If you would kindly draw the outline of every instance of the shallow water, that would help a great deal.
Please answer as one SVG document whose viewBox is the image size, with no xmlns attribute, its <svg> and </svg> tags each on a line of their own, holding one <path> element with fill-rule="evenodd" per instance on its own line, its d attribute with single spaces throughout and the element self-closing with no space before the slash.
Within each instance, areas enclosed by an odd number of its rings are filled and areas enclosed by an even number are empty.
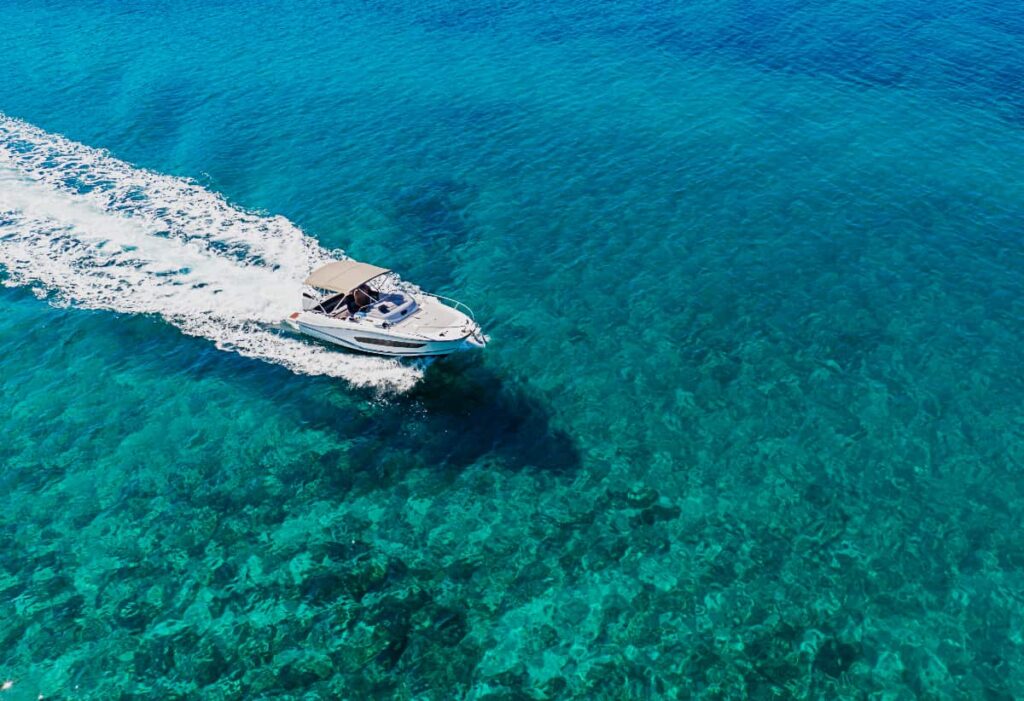
<svg viewBox="0 0 1024 701">
<path fill-rule="evenodd" d="M 1012 698 L 1024 695 L 1022 502 L 1022 216 L 1024 23 L 1014 7 L 992 3 L 612 3 L 203 3 L 23 2 L 0 3 L 0 306 L 0 465 L 5 498 L 0 555 L 0 674 L 13 682 L 2 698 L 373 698 Z M 350 355 L 280 333 L 275 323 L 292 308 L 304 272 L 338 250 L 472 305 L 494 342 L 484 353 L 422 365 Z"/>
</svg>

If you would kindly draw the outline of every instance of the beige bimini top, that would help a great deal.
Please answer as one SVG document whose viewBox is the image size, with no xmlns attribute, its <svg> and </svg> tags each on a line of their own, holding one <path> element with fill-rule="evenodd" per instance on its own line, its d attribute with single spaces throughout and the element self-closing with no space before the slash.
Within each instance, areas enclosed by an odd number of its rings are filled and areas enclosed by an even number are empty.
<svg viewBox="0 0 1024 701">
<path fill-rule="evenodd" d="M 362 284 L 391 271 L 388 269 L 352 260 L 345 260 L 330 263 L 313 271 L 305 280 L 305 284 L 316 288 L 343 293 L 348 293 Z"/>
</svg>

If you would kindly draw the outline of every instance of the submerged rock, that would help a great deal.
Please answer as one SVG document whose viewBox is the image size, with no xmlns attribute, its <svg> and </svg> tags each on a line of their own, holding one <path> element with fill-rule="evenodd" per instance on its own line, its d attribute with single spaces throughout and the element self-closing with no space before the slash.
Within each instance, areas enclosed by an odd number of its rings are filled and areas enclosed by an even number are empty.
<svg viewBox="0 0 1024 701">
<path fill-rule="evenodd" d="M 433 638 L 442 645 L 450 647 L 458 644 L 467 634 L 468 628 L 465 614 L 461 611 L 449 608 L 441 607 L 434 613 L 431 631 Z"/>
<path fill-rule="evenodd" d="M 853 663 L 862 655 L 862 646 L 841 642 L 831 637 L 819 650 L 814 661 L 814 667 L 831 677 L 838 677 L 849 669 Z"/>
<path fill-rule="evenodd" d="M 659 494 L 656 490 L 646 485 L 638 485 L 630 489 L 626 494 L 626 501 L 630 507 L 643 509 L 653 505 L 658 500 Z"/>
<path fill-rule="evenodd" d="M 132 600 L 121 603 L 114 615 L 115 620 L 119 626 L 132 632 L 140 632 L 145 629 L 156 614 L 156 609 L 152 605 L 142 601 L 136 601 Z"/>
</svg>

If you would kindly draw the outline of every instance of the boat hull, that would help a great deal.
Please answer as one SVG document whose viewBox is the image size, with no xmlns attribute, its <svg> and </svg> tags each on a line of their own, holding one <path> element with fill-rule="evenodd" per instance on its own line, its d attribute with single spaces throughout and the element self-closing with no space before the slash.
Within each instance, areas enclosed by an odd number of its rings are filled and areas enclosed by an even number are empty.
<svg viewBox="0 0 1024 701">
<path fill-rule="evenodd" d="M 323 341 L 341 346 L 351 350 L 378 355 L 406 357 L 422 357 L 448 355 L 457 352 L 483 347 L 485 343 L 477 334 L 472 332 L 449 339 L 433 339 L 410 337 L 393 333 L 387 333 L 370 326 L 353 322 L 337 321 L 315 314 L 304 313 L 295 315 L 287 322 L 297 331 Z"/>
</svg>

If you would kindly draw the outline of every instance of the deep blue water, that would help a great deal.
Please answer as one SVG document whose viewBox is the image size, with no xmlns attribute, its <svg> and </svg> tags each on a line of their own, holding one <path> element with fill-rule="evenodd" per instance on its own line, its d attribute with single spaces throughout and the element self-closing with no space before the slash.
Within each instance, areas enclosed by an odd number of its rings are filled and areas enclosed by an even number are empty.
<svg viewBox="0 0 1024 701">
<path fill-rule="evenodd" d="M 0 479 L 5 500 L 0 521 L 0 676 L 12 682 L 0 699 L 221 698 L 970 698 L 1024 697 L 1024 422 L 1024 280 L 1024 15 L 1014 3 L 906 2 L 371 2 L 6 2 L 0 3 Z M 472 305 L 493 340 L 486 352 L 422 365 L 349 355 L 275 331 L 311 264 L 342 251 Z"/>
</svg>

